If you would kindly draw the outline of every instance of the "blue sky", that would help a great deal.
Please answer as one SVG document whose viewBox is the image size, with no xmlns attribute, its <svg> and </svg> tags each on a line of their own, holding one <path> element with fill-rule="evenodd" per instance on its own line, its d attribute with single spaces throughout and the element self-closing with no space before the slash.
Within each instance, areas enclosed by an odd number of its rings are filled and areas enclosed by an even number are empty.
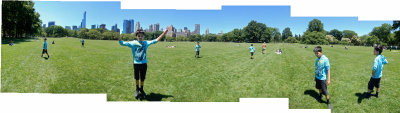
<svg viewBox="0 0 400 113">
<path fill-rule="evenodd" d="M 150 24 L 160 23 L 160 28 L 164 28 L 168 25 L 172 25 L 178 29 L 186 27 L 192 31 L 194 30 L 195 26 L 194 24 L 200 24 L 200 33 L 203 34 L 208 27 L 211 33 L 219 33 L 221 30 L 225 33 L 237 28 L 242 28 L 248 24 L 252 19 L 265 24 L 269 27 L 276 27 L 281 31 L 288 26 L 294 34 L 302 34 L 307 28 L 308 22 L 315 18 L 316 18 L 322 21 L 324 25 L 324 29 L 328 31 L 333 29 L 346 30 L 352 30 L 356 32 L 360 35 L 368 34 L 374 27 L 379 26 L 384 23 L 392 24 L 392 21 L 358 21 L 356 17 L 290 17 L 290 6 L 223 6 L 221 10 L 146 10 L 120 9 L 120 2 L 67 2 L 45 1 L 35 1 L 35 9 L 41 15 L 40 18 L 45 25 L 50 21 L 56 21 L 56 25 L 67 26 L 71 26 L 75 25 L 79 26 L 85 10 L 87 14 L 86 28 L 90 28 L 94 24 L 106 24 L 106 29 L 111 29 L 111 26 L 117 24 L 122 33 L 122 24 L 124 19 L 134 19 L 135 24 L 138 20 L 143 28 L 148 28 Z"/>
</svg>

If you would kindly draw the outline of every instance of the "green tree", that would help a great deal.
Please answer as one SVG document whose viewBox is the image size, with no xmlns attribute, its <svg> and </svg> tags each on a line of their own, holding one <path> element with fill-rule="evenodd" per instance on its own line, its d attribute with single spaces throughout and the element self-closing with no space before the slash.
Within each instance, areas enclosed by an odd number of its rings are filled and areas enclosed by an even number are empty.
<svg viewBox="0 0 400 113">
<path fill-rule="evenodd" d="M 338 40 L 341 40 L 343 37 L 343 33 L 340 31 L 336 29 L 332 29 L 334 30 L 331 30 L 328 34 L 333 36 L 334 37 Z"/>
<path fill-rule="evenodd" d="M 34 6 L 34 2 L 30 1 L 2 1 L 2 37 L 5 38 L 20 38 L 34 36 L 39 36 L 43 34 L 43 31 L 41 26 L 42 22 L 39 18 L 40 14 L 36 12 Z"/>
<path fill-rule="evenodd" d="M 378 37 L 380 41 L 384 42 L 382 43 L 390 44 L 394 44 L 394 39 L 392 39 L 391 34 L 392 26 L 390 24 L 386 24 L 386 23 L 378 27 L 374 27 L 372 31 L 368 34 L 372 36 L 373 35 Z"/>
<path fill-rule="evenodd" d="M 323 27 L 323 23 L 319 20 L 317 19 L 313 19 L 313 20 L 309 22 L 307 31 L 312 32 L 316 31 L 317 32 L 321 32 L 325 31 Z"/>
<path fill-rule="evenodd" d="M 288 38 L 284 40 L 284 42 L 289 43 L 298 43 L 298 39 L 297 41 L 294 37 L 289 36 L 291 37 L 288 37 Z"/>
<path fill-rule="evenodd" d="M 64 37 L 68 35 L 68 31 L 63 28 L 63 27 L 55 25 L 48 27 L 45 29 L 45 31 L 48 37 Z"/>
<path fill-rule="evenodd" d="M 393 21 L 392 29 L 394 32 L 394 44 L 400 45 L 400 28 L 399 30 L 400 26 L 400 21 Z"/>
<path fill-rule="evenodd" d="M 302 39 L 301 41 L 302 43 L 311 44 L 329 44 L 329 43 L 326 39 L 326 37 L 325 32 L 319 32 L 315 31 L 311 32 L 308 31 L 304 32 L 304 33 L 301 39 Z"/>
<path fill-rule="evenodd" d="M 85 33 L 87 37 L 85 38 L 92 39 L 102 40 L 103 38 L 102 34 L 97 30 L 95 29 L 89 29 L 88 32 Z"/>
<path fill-rule="evenodd" d="M 84 38 L 85 39 L 89 38 L 87 34 L 88 31 L 89 33 L 89 30 L 85 28 L 81 28 L 78 33 L 78 37 L 80 38 Z"/>
<path fill-rule="evenodd" d="M 351 30 L 345 30 L 341 33 L 343 33 L 343 38 L 349 38 L 349 39 L 353 37 L 353 36 L 357 36 L 358 34 L 355 32 Z"/>
<path fill-rule="evenodd" d="M 284 40 L 288 38 L 289 37 L 293 37 L 292 32 L 291 32 L 289 27 L 286 27 L 282 32 L 282 40 Z"/>
<path fill-rule="evenodd" d="M 267 30 L 267 26 L 265 24 L 256 22 L 257 21 L 251 20 L 253 21 L 249 22 L 247 26 L 243 29 L 245 34 L 246 42 L 254 43 L 257 42 L 261 42 L 261 39 L 267 42 L 271 41 L 270 40 L 270 36 L 269 38 L 268 35 L 266 31 Z"/>
</svg>

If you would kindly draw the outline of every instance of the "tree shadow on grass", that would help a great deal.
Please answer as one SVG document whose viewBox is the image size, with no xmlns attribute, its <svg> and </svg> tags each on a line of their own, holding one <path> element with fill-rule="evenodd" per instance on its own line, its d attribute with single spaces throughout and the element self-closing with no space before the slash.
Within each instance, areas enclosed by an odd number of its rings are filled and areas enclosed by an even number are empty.
<svg viewBox="0 0 400 113">
<path fill-rule="evenodd" d="M 163 101 L 161 100 L 165 98 L 174 97 L 171 95 L 167 95 L 156 93 L 151 93 L 147 95 L 146 94 L 146 98 L 140 98 L 140 100 L 155 101 Z M 139 96 L 141 96 L 140 94 Z"/>
<path fill-rule="evenodd" d="M 4 39 L 0 40 L 2 41 L 2 44 L 9 44 L 10 42 L 10 40 L 12 40 L 14 44 L 17 44 L 23 42 L 30 42 L 37 39 L 32 38 L 26 38 L 18 39 L 14 38 L 14 39 Z"/>
<path fill-rule="evenodd" d="M 365 92 L 361 93 L 355 93 L 355 96 L 359 97 L 358 98 L 358 104 L 360 104 L 365 97 L 367 93 L 368 92 Z"/>
<path fill-rule="evenodd" d="M 327 103 L 325 101 L 321 100 L 318 101 L 317 97 L 318 98 L 319 97 L 319 93 L 314 90 L 306 90 L 305 92 L 304 90 L 304 95 L 308 95 L 314 98 L 315 100 L 321 103 Z"/>
</svg>

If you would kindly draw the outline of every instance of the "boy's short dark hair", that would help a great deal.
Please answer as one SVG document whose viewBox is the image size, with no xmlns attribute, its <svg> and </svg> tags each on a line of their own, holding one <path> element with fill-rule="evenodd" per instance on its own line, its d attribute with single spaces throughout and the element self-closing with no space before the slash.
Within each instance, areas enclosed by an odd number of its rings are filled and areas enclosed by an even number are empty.
<svg viewBox="0 0 400 113">
<path fill-rule="evenodd" d="M 253 44 L 250 45 L 253 46 Z"/>
<path fill-rule="evenodd" d="M 145 35 L 144 31 L 142 29 L 138 29 L 135 34 L 135 36 L 139 36 L 137 35 L 141 34 Z"/>
<path fill-rule="evenodd" d="M 381 54 L 383 50 L 383 47 L 380 45 L 378 45 L 374 47 L 375 50 L 379 52 L 379 54 Z"/>
<path fill-rule="evenodd" d="M 316 52 L 322 52 L 322 47 L 320 46 L 316 46 L 313 51 Z"/>
<path fill-rule="evenodd" d="M 47 38 L 44 38 L 44 40 L 47 40 Z"/>
</svg>

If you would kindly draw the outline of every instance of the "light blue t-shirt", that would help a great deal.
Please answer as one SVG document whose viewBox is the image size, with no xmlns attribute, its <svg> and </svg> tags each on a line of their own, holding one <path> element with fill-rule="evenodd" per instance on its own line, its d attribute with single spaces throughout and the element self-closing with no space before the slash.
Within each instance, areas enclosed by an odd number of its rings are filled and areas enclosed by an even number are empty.
<svg viewBox="0 0 400 113">
<path fill-rule="evenodd" d="M 252 46 L 249 47 L 250 51 L 250 52 L 254 52 L 255 50 L 256 49 Z"/>
<path fill-rule="evenodd" d="M 327 78 L 327 74 L 329 69 L 330 71 L 330 66 L 329 59 L 324 55 L 320 56 L 322 57 L 316 59 L 315 64 L 315 78 L 321 80 L 326 80 Z"/>
<path fill-rule="evenodd" d="M 143 41 L 139 44 L 141 44 L 141 46 L 134 43 L 140 43 L 136 40 L 127 42 L 123 42 L 122 39 L 119 43 L 121 44 L 119 45 L 126 46 L 130 47 L 132 51 L 134 64 L 143 64 L 147 63 L 146 54 L 147 56 L 147 51 L 148 45 L 149 47 L 152 43 L 153 44 L 157 43 L 157 40 L 147 41 Z"/>
<path fill-rule="evenodd" d="M 195 47 L 196 51 L 200 51 L 201 46 L 200 45 L 196 45 Z"/>
<path fill-rule="evenodd" d="M 81 42 L 84 43 L 84 40 L 82 38 Z"/>
<path fill-rule="evenodd" d="M 47 41 L 45 41 L 44 44 L 43 49 L 47 50 Z"/>
<path fill-rule="evenodd" d="M 388 62 L 384 56 L 382 55 L 377 55 L 374 61 L 373 65 L 373 69 L 375 72 L 375 77 L 373 75 L 370 77 L 374 78 L 381 78 L 382 74 L 383 64 L 388 64 Z"/>
</svg>

